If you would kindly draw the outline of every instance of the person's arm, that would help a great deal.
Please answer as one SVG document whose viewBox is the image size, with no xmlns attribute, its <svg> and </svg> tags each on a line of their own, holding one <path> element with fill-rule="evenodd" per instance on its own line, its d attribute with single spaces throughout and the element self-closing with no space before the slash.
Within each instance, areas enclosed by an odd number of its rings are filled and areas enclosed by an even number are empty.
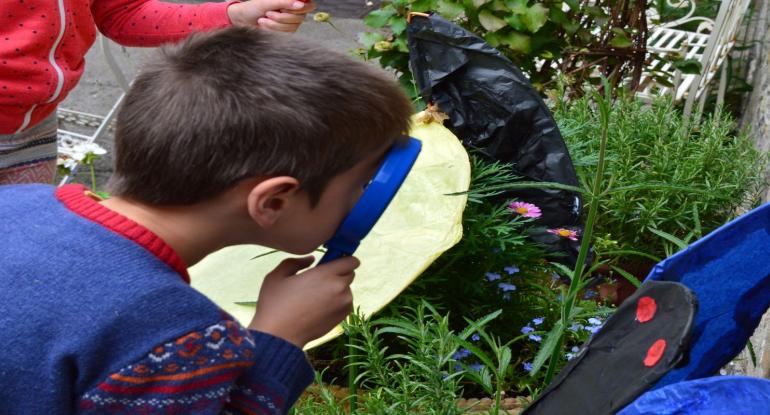
<svg viewBox="0 0 770 415">
<path fill-rule="evenodd" d="M 295 0 L 251 0 L 242 2 L 236 1 L 196 4 L 178 4 L 168 3 L 157 0 L 95 0 L 92 5 L 92 14 L 100 32 L 116 42 L 126 46 L 157 46 L 164 43 L 178 41 L 197 31 L 207 31 L 226 27 L 232 24 L 247 25 L 273 30 L 294 31 L 304 19 L 304 15 L 314 9 L 315 5 L 311 3 L 306 4 Z M 291 14 L 279 10 L 292 10 Z"/>
<path fill-rule="evenodd" d="M 314 262 L 312 257 L 286 259 L 266 276 L 260 290 L 255 315 L 248 329 L 229 319 L 166 341 L 147 351 L 138 351 L 143 354 L 135 361 L 111 374 L 80 397 L 79 410 L 83 414 L 157 412 L 206 414 L 231 413 L 260 414 L 284 414 L 313 379 L 313 370 L 302 351 L 306 343 L 325 334 L 347 316 L 352 310 L 352 294 L 350 286 L 360 261 L 352 257 L 346 257 L 305 270 Z"/>
<path fill-rule="evenodd" d="M 160 343 L 137 360 L 113 373 L 79 398 L 78 413 L 87 414 L 120 413 L 271 414 L 285 414 L 313 379 L 313 370 L 301 349 L 287 341 L 269 334 L 248 330 L 234 321 L 226 319 L 206 327 Z"/>
</svg>

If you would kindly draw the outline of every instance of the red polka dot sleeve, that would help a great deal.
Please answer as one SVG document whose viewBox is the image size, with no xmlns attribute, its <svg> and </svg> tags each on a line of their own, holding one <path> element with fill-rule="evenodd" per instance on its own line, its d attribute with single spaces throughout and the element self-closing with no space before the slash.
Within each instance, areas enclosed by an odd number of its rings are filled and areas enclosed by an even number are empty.
<svg viewBox="0 0 770 415">
<path fill-rule="evenodd" d="M 228 6 L 238 1 L 232 1 L 221 3 L 206 3 L 197 5 L 165 3 L 157 0 L 93 0 L 91 8 L 94 19 L 99 29 L 103 34 L 121 44 L 128 46 L 156 46 L 164 43 L 181 40 L 193 32 L 215 29 L 229 26 L 230 22 L 226 11 Z"/>
</svg>

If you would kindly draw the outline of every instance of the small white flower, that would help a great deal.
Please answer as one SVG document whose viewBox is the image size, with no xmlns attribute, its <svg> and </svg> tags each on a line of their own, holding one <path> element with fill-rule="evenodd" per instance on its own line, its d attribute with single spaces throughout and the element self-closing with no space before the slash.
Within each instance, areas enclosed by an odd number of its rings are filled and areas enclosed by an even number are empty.
<svg viewBox="0 0 770 415">
<path fill-rule="evenodd" d="M 74 147 L 70 153 L 71 159 L 75 160 L 76 162 L 80 162 L 84 160 L 87 154 L 86 152 L 82 151 L 82 147 L 76 147 L 75 149 Z"/>
<path fill-rule="evenodd" d="M 85 153 L 91 153 L 95 155 L 103 155 L 107 153 L 106 149 L 97 144 L 92 142 L 93 143 L 88 143 L 82 146 Z"/>
<path fill-rule="evenodd" d="M 368 1 L 365 3 L 367 7 L 371 7 L 375 4 L 371 1 Z"/>
<path fill-rule="evenodd" d="M 78 161 L 75 160 L 71 158 L 66 158 L 68 159 L 65 159 L 62 166 L 71 171 L 78 165 Z"/>
</svg>

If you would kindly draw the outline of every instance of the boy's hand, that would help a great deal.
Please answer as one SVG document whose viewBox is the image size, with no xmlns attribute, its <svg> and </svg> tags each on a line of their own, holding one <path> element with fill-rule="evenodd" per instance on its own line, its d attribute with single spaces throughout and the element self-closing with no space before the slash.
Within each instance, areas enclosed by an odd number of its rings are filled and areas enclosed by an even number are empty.
<svg viewBox="0 0 770 415">
<path fill-rule="evenodd" d="M 286 32 L 295 32 L 304 20 L 306 14 L 312 11 L 316 8 L 315 4 L 310 1 L 306 3 L 298 0 L 250 0 L 230 5 L 227 9 L 228 16 L 231 22 L 235 26 L 240 26 L 257 27 L 268 30 Z"/>
<path fill-rule="evenodd" d="M 354 277 L 354 270 L 361 264 L 355 257 L 347 257 L 323 264 L 301 273 L 297 273 L 312 264 L 313 257 L 283 260 L 272 272 L 267 275 L 262 285 L 257 302 L 257 310 L 249 328 L 271 334 L 284 339 L 302 348 L 306 343 L 327 333 L 347 316 L 352 310 L 352 295 L 350 285 Z"/>
</svg>

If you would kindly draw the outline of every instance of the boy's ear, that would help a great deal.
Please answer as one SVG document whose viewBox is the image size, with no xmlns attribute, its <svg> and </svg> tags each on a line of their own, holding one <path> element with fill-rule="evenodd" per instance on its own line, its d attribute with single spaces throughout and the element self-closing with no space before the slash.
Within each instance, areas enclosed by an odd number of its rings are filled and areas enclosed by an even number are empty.
<svg viewBox="0 0 770 415">
<path fill-rule="evenodd" d="M 270 177 L 258 183 L 249 191 L 247 202 L 249 215 L 260 227 L 267 228 L 274 224 L 287 210 L 292 202 L 292 199 L 300 189 L 299 183 L 298 179 L 288 176 Z"/>
</svg>

